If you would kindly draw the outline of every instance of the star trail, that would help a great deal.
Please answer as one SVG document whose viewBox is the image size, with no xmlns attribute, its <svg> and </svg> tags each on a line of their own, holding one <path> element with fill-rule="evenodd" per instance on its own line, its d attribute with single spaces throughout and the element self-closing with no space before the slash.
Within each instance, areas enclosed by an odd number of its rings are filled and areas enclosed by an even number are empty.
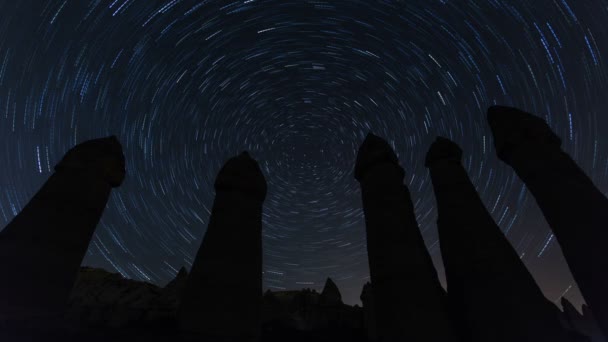
<svg viewBox="0 0 608 342">
<path fill-rule="evenodd" d="M 543 116 L 562 138 L 565 148 L 604 192 L 608 189 L 607 89 L 608 77 L 604 57 L 608 52 L 608 0 L 538 0 L 534 1 L 498 0 L 324 1 L 102 0 L 0 1 L 0 164 L 0 225 L 6 225 L 46 180 L 63 154 L 77 142 L 115 134 L 124 146 L 128 175 L 122 187 L 114 191 L 83 264 L 102 267 L 126 277 L 165 285 L 182 266 L 190 267 L 207 225 L 214 196 L 213 182 L 224 161 L 245 149 L 259 162 L 269 185 L 263 215 L 264 287 L 272 290 L 310 288 L 320 290 L 329 275 L 339 285 L 346 303 L 357 303 L 362 286 L 369 278 L 361 195 L 353 173 L 356 151 L 369 130 L 390 141 L 406 171 L 405 181 L 411 191 L 420 227 L 439 270 L 443 274 L 437 241 L 435 200 L 423 157 L 437 134 L 459 142 L 465 153 L 464 164 L 485 203 L 551 301 L 565 294 L 580 305 L 582 301 L 556 242 L 533 199 L 511 169 L 497 160 L 484 112 L 490 104 L 512 105 Z"/>
</svg>

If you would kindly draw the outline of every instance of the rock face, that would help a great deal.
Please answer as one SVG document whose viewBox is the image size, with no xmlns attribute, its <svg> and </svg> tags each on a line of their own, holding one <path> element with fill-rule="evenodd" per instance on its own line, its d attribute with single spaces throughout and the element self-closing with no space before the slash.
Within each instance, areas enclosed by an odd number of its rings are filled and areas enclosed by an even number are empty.
<svg viewBox="0 0 608 342">
<path fill-rule="evenodd" d="M 414 210 L 408 189 L 403 183 L 404 173 L 393 150 L 386 141 L 370 133 L 360 147 L 357 157 L 355 169 L 355 178 L 360 182 L 366 227 L 369 262 L 376 309 L 378 336 L 381 341 L 452 341 L 452 336 L 445 303 L 445 294 L 442 288 L 416 222 Z"/>
<path fill-rule="evenodd" d="M 71 149 L 57 165 L 55 171 L 19 214 L 0 232 L 0 304 L 0 320 L 53 316 L 61 313 L 65 308 L 69 294 L 94 231 L 104 210 L 112 188 L 120 185 L 125 176 L 125 160 L 120 142 L 114 137 L 86 141 Z"/>
<path fill-rule="evenodd" d="M 438 208 L 438 228 L 442 255 L 445 267 L 448 286 L 448 297 L 453 317 L 464 340 L 477 342 L 496 341 L 514 342 L 519 341 L 569 341 L 565 335 L 556 313 L 555 306 L 546 299 L 523 263 L 485 207 L 461 163 L 462 151 L 458 145 L 447 139 L 439 137 L 432 145 L 427 153 L 425 165 L 429 168 Z"/>
<path fill-rule="evenodd" d="M 608 296 L 604 293 L 608 287 L 608 273 L 596 271 L 608 269 L 608 259 L 605 254 L 605 249 L 608 244 L 608 231 L 605 226 L 608 221 L 608 200 L 570 157 L 561 148 L 561 141 L 543 119 L 517 109 L 508 107 L 491 107 L 488 111 L 488 120 L 494 136 L 494 141 L 498 157 L 513 168 L 535 198 L 562 249 L 565 258 L 580 289 L 606 336 L 608 336 Z"/>
<path fill-rule="evenodd" d="M 246 152 L 229 160 L 220 171 L 215 183 L 216 195 L 208 228 L 195 260 L 184 290 L 183 297 L 178 312 L 178 322 L 181 330 L 185 333 L 191 333 L 214 338 L 237 338 L 244 341 L 256 340 L 260 332 L 260 324 L 262 281 L 262 208 L 266 193 L 266 182 L 256 162 Z"/>
</svg>

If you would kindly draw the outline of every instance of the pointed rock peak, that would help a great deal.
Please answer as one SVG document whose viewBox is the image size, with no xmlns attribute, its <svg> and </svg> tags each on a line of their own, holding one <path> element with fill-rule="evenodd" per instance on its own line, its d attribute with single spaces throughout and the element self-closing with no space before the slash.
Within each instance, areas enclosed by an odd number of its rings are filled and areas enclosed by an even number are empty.
<svg viewBox="0 0 608 342">
<path fill-rule="evenodd" d="M 337 285 L 334 283 L 332 279 L 328 277 L 326 280 L 326 282 L 322 291 L 322 293 L 339 292 Z"/>
<path fill-rule="evenodd" d="M 169 289 L 180 288 L 186 283 L 188 276 L 188 272 L 185 267 L 181 267 L 174 279 L 171 280 L 165 287 L 165 289 Z"/>
<path fill-rule="evenodd" d="M 335 304 L 342 303 L 341 295 L 339 290 L 337 286 L 333 281 L 331 278 L 327 278 L 326 282 L 321 294 L 322 300 L 326 303 L 331 304 Z"/>
<path fill-rule="evenodd" d="M 561 304 L 563 308 L 564 313 L 568 316 L 572 318 L 577 317 L 582 315 L 579 312 L 575 307 L 566 297 L 562 297 L 561 300 Z"/>
<path fill-rule="evenodd" d="M 592 318 L 593 316 L 593 315 L 588 305 L 587 304 L 583 304 L 582 307 L 582 313 L 585 318 Z"/>
<path fill-rule="evenodd" d="M 400 168 L 398 159 L 391 145 L 385 140 L 371 133 L 369 133 L 360 147 L 357 155 L 355 169 L 355 178 L 360 181 L 370 167 L 377 164 L 388 163 L 394 164 Z"/>
<path fill-rule="evenodd" d="M 362 291 L 359 298 L 364 304 L 365 305 L 363 306 L 368 305 L 364 303 L 369 303 L 369 301 L 373 300 L 371 284 L 372 283 L 369 282 L 365 283 L 362 289 Z"/>
</svg>

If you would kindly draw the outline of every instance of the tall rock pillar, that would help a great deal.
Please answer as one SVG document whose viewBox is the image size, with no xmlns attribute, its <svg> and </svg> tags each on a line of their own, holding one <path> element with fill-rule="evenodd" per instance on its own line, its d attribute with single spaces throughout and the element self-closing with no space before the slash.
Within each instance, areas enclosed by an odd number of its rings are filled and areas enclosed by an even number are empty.
<svg viewBox="0 0 608 342">
<path fill-rule="evenodd" d="M 379 340 L 383 342 L 404 341 L 451 341 L 452 337 L 445 306 L 445 293 L 442 288 L 418 227 L 413 206 L 408 189 L 403 183 L 404 173 L 393 150 L 386 141 L 370 133 L 359 149 L 355 169 L 355 178 L 360 182 L 366 226 L 371 283 L 375 300 L 376 318 Z"/>
<path fill-rule="evenodd" d="M 266 181 L 256 161 L 245 152 L 229 160 L 220 171 L 215 183 L 216 194 L 207 231 L 194 262 L 182 298 L 178 313 L 178 322 L 182 332 L 197 334 L 223 340 L 256 341 L 260 334 L 262 295 L 262 208 L 266 193 Z"/>
<path fill-rule="evenodd" d="M 120 186 L 125 176 L 125 161 L 121 145 L 115 137 L 87 141 L 72 148 L 57 165 L 54 172 L 24 208 L 0 233 L 0 319 L 35 319 L 60 314 L 64 310 L 79 269 L 94 232 L 108 201 L 112 188 Z"/>
<path fill-rule="evenodd" d="M 488 110 L 488 120 L 494 136 L 494 141 L 498 157 L 513 168 L 535 198 L 562 249 L 565 258 L 580 289 L 606 336 L 608 336 L 608 296 L 605 291 L 608 287 L 608 254 L 608 199 L 598 190 L 590 179 L 561 147 L 561 139 L 554 133 L 543 119 L 514 108 L 494 106 Z"/>
<path fill-rule="evenodd" d="M 438 208 L 438 228 L 442 255 L 445 267 L 448 286 L 448 300 L 459 330 L 466 341 L 479 342 L 566 341 L 556 310 L 555 306 L 546 299 L 519 257 L 486 209 L 461 162 L 462 152 L 459 146 L 447 139 L 439 137 L 432 145 L 427 154 L 425 165 L 429 168 Z"/>
</svg>

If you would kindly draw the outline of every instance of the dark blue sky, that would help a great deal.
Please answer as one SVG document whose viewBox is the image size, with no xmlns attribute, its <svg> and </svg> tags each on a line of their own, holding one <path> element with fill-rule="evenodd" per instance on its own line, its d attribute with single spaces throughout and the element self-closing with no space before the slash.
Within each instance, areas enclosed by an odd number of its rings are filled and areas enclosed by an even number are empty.
<svg viewBox="0 0 608 342">
<path fill-rule="evenodd" d="M 564 146 L 604 192 L 608 187 L 607 98 L 608 0 L 464 1 L 312 1 L 64 0 L 0 1 L 0 193 L 0 225 L 8 223 L 48 177 L 54 165 L 71 146 L 84 140 L 116 134 L 125 147 L 128 175 L 122 187 L 115 190 L 83 263 L 163 285 L 183 266 L 189 267 L 204 234 L 214 194 L 213 181 L 223 162 L 244 149 L 258 160 L 270 186 L 264 209 L 264 286 L 271 289 L 322 288 L 326 277 L 333 277 L 348 304 L 357 302 L 363 284 L 369 278 L 359 186 L 352 175 L 357 148 L 369 130 L 389 140 L 399 154 L 413 198 L 421 229 L 442 276 L 435 221 L 436 215 L 431 184 L 422 160 L 435 135 L 445 135 L 463 146 L 466 167 L 488 207 L 551 301 L 564 294 L 580 305 L 581 300 L 556 243 L 533 200 L 514 173 L 496 158 L 484 111 L 491 104 L 512 105 L 543 116 L 564 140 Z"/>
</svg>

